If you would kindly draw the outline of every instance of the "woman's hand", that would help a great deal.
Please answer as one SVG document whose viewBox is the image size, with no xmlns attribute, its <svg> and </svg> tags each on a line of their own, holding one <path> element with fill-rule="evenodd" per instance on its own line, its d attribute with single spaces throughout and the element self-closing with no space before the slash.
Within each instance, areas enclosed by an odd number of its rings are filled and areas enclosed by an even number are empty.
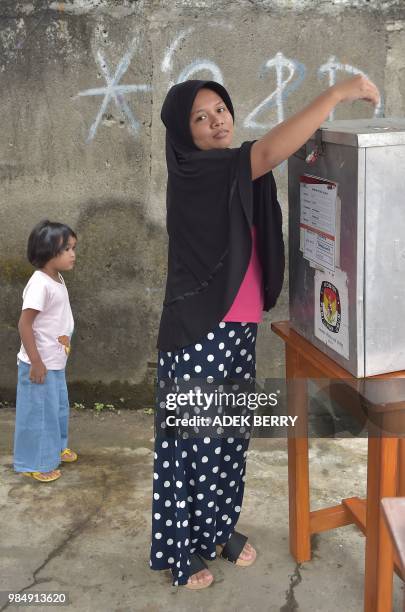
<svg viewBox="0 0 405 612">
<path fill-rule="evenodd" d="M 47 370 L 44 364 L 40 358 L 37 362 L 32 363 L 29 374 L 30 381 L 34 383 L 43 384 L 45 380 Z"/>
<path fill-rule="evenodd" d="M 380 97 L 379 92 L 375 84 L 364 76 L 362 75 L 357 75 L 347 79 L 336 84 L 330 88 L 337 96 L 338 102 L 348 102 L 362 99 L 370 102 L 377 106 L 380 101 Z"/>
<path fill-rule="evenodd" d="M 351 101 L 363 99 L 378 106 L 380 98 L 376 85 L 362 75 L 357 75 L 340 82 L 329 88 L 312 101 L 309 105 L 285 121 L 279 124 L 252 145 L 251 154 L 252 179 L 256 179 L 274 168 L 300 148 L 316 131 L 339 102 Z"/>
</svg>

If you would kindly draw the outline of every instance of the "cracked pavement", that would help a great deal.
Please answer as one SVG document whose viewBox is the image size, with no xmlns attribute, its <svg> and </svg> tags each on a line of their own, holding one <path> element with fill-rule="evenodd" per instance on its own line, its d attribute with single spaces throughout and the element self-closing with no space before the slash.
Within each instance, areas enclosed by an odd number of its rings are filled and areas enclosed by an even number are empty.
<svg viewBox="0 0 405 612">
<path fill-rule="evenodd" d="M 257 562 L 250 568 L 238 568 L 219 559 L 207 563 L 216 578 L 213 586 L 201 592 L 172 587 L 169 573 L 152 571 L 149 567 L 150 525 L 153 449 L 153 417 L 140 411 L 124 411 L 97 415 L 90 411 L 71 411 L 69 446 L 79 453 L 78 463 L 62 464 L 63 477 L 52 483 L 39 483 L 17 474 L 12 470 L 12 449 L 14 413 L 13 408 L 0 408 L 0 591 L 63 591 L 68 593 L 70 603 L 64 608 L 74 612 L 143 612 L 205 610 L 216 612 L 227 610 L 243 612 L 256 608 L 267 612 L 362 612 L 364 556 L 364 538 L 353 525 L 312 537 L 313 560 L 307 563 L 297 564 L 288 553 L 288 507 L 286 442 L 282 439 L 252 439 L 248 456 L 246 490 L 238 530 L 246 533 L 258 552 Z M 325 440 L 310 441 L 311 509 L 337 503 L 344 497 L 364 495 L 366 480 L 366 439 Z M 403 589 L 396 576 L 394 586 L 395 612 L 402 610 Z M 0 611 L 23 609 L 23 606 L 10 606 L 0 601 Z M 34 608 L 47 611 L 58 607 L 47 605 Z"/>
</svg>

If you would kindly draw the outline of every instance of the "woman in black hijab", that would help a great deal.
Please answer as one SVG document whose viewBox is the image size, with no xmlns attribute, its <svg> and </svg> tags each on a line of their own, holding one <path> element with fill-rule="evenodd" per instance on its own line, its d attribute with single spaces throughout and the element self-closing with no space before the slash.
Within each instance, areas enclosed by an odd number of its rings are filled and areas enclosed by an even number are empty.
<svg viewBox="0 0 405 612">
<path fill-rule="evenodd" d="M 169 237 L 167 282 L 157 346 L 159 350 L 158 378 L 160 395 L 157 406 L 154 472 L 152 533 L 150 564 L 152 569 L 171 569 L 174 584 L 196 589 L 208 587 L 214 579 L 203 560 L 213 560 L 218 554 L 239 566 L 252 565 L 257 552 L 235 528 L 242 504 L 250 429 L 243 426 L 231 434 L 220 427 L 193 426 L 193 433 L 173 429 L 166 417 L 179 412 L 180 405 L 169 405 L 173 398 L 168 392 L 183 390 L 185 385 L 196 394 L 190 398 L 182 417 L 195 417 L 208 408 L 198 401 L 202 385 L 221 392 L 225 383 L 236 380 L 248 384 L 255 379 L 255 347 L 257 328 L 263 310 L 267 311 L 274 306 L 281 290 L 284 272 L 284 250 L 281 215 L 272 169 L 301 147 L 328 116 L 337 102 L 362 98 L 377 104 L 379 95 L 375 85 L 362 76 L 356 76 L 330 88 L 299 113 L 276 127 L 258 141 L 246 142 L 239 148 L 230 148 L 233 134 L 234 109 L 227 91 L 217 82 L 192 80 L 173 86 L 168 93 L 160 115 L 166 128 L 166 155 L 168 171 L 167 198 L 167 229 Z M 215 406 L 214 414 L 222 412 L 222 406 Z"/>
</svg>

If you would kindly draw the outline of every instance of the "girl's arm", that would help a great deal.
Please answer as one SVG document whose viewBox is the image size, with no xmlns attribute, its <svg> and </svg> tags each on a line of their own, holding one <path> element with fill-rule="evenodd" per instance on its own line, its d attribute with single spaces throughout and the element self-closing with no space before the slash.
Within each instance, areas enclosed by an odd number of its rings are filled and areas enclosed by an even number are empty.
<svg viewBox="0 0 405 612">
<path fill-rule="evenodd" d="M 34 321 L 39 311 L 32 309 L 26 309 L 22 311 L 19 321 L 18 326 L 21 339 L 27 354 L 31 362 L 31 365 L 29 377 L 32 382 L 42 384 L 44 383 L 47 370 L 40 357 L 36 344 L 32 327 Z"/>
<path fill-rule="evenodd" d="M 252 145 L 251 152 L 252 180 L 267 173 L 298 150 L 315 132 L 326 119 L 335 106 L 340 102 L 361 99 L 367 100 L 377 105 L 379 101 L 379 95 L 377 87 L 363 75 L 356 75 L 331 87 L 314 99 L 310 104 L 287 120 L 279 124 Z"/>
</svg>

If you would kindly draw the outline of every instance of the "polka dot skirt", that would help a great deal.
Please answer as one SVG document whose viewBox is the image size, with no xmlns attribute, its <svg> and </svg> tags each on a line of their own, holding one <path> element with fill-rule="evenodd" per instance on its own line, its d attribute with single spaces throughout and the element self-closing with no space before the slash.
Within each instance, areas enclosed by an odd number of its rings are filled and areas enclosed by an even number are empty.
<svg viewBox="0 0 405 612">
<path fill-rule="evenodd" d="M 197 553 L 210 561 L 216 557 L 216 544 L 224 544 L 233 533 L 241 511 L 244 489 L 247 451 L 249 443 L 249 433 L 243 438 L 230 437 L 216 438 L 204 437 L 196 438 L 168 437 L 155 439 L 150 567 L 155 570 L 171 569 L 174 585 L 182 585 L 187 583 L 189 576 L 190 554 Z M 216 328 L 197 343 L 172 352 L 159 351 L 158 382 L 171 379 L 175 382 L 197 377 L 220 381 L 228 377 L 247 380 L 255 377 L 255 349 L 257 329 L 257 323 L 221 322 Z"/>
</svg>

